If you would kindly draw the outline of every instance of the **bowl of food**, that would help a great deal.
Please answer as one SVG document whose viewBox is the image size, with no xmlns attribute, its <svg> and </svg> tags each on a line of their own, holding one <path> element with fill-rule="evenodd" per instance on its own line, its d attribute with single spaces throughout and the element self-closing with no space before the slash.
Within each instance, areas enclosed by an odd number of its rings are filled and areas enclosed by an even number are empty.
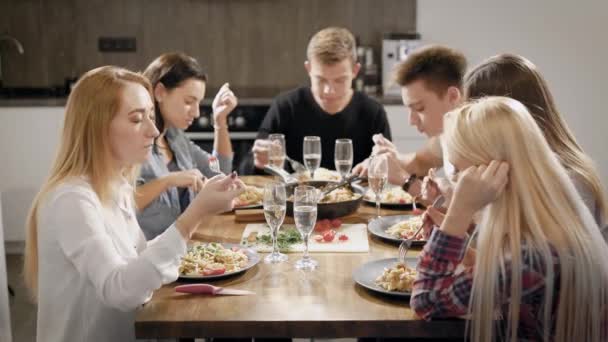
<svg viewBox="0 0 608 342">
<path fill-rule="evenodd" d="M 317 205 L 317 219 L 332 219 L 348 215 L 357 211 L 362 201 L 365 189 L 355 184 L 348 184 L 333 191 L 322 198 Z M 287 216 L 293 216 L 293 195 L 295 188 L 299 185 L 307 185 L 312 186 L 322 191 L 327 187 L 332 186 L 337 184 L 337 182 L 327 181 L 307 181 L 305 182 L 286 184 L 287 206 Z"/>
</svg>

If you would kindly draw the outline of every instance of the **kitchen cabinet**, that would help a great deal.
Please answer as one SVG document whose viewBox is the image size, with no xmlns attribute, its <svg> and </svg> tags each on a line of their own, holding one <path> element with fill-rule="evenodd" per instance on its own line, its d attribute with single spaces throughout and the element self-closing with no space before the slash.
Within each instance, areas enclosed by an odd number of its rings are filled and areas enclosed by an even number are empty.
<svg viewBox="0 0 608 342">
<path fill-rule="evenodd" d="M 37 106 L 17 106 L 15 107 L 0 107 L 0 117 L 2 121 L 0 128 L 0 146 L 2 146 L 2 166 L 0 170 L 0 191 L 2 195 L 2 204 L 4 235 L 5 241 L 23 241 L 25 237 L 25 221 L 33 198 L 48 175 L 58 145 L 63 123 L 64 107 L 60 106 L 55 107 Z"/>
</svg>

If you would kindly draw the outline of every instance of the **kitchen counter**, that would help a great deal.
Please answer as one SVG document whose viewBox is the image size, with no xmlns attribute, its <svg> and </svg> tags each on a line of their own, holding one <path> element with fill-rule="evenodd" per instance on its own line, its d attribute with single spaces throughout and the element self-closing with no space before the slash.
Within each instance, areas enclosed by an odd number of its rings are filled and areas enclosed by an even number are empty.
<svg viewBox="0 0 608 342">
<path fill-rule="evenodd" d="M 10 98 L 4 97 L 0 97 L 0 107 L 62 107 L 66 105 L 67 97 L 14 97 Z M 244 105 L 260 105 L 271 104 L 273 97 L 244 97 L 239 99 L 239 104 Z M 387 98 L 379 96 L 373 96 L 377 101 L 384 105 L 402 105 L 402 100 L 398 97 L 391 97 Z M 212 98 L 208 98 L 203 101 L 203 105 L 210 105 L 212 101 Z"/>
<path fill-rule="evenodd" d="M 64 107 L 67 101 L 67 97 L 36 97 L 32 98 L 0 98 L 0 107 Z"/>
</svg>

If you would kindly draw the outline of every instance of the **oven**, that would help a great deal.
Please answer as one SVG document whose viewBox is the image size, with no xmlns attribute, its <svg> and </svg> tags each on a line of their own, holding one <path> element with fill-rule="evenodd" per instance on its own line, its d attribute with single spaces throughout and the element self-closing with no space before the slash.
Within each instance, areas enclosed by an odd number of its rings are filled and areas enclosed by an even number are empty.
<svg viewBox="0 0 608 342">
<path fill-rule="evenodd" d="M 241 174 L 245 174 L 246 167 L 242 166 L 244 160 L 250 158 L 251 150 L 259 128 L 270 106 L 271 99 L 239 99 L 239 104 L 228 117 L 228 123 L 231 141 L 234 153 L 233 166 L 233 170 L 237 170 Z M 209 152 L 213 151 L 213 142 L 214 138 L 213 119 L 211 101 L 204 101 L 200 107 L 200 115 L 199 119 L 194 121 L 190 127 L 185 132 L 186 136 L 205 151 Z"/>
</svg>

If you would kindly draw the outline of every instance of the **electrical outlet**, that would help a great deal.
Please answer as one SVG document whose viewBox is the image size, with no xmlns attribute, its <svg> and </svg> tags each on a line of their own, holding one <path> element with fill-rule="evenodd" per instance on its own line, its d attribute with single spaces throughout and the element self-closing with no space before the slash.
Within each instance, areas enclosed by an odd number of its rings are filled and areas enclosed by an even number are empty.
<svg viewBox="0 0 608 342">
<path fill-rule="evenodd" d="M 98 50 L 101 52 L 136 52 L 136 37 L 99 37 L 98 42 Z"/>
</svg>

